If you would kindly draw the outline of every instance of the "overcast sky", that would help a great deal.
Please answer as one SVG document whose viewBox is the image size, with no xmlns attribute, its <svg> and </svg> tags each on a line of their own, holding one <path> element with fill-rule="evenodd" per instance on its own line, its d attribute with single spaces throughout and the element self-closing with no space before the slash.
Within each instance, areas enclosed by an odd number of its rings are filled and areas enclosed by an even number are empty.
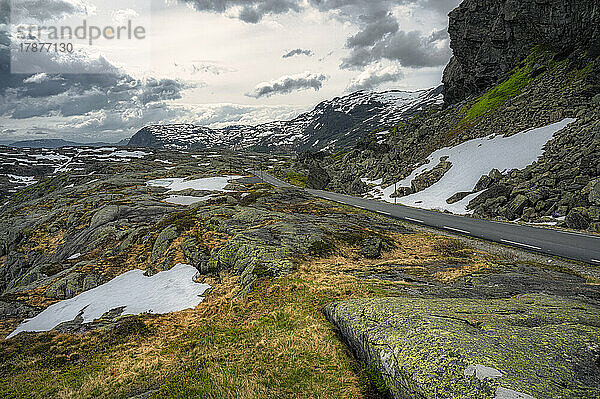
<svg viewBox="0 0 600 399">
<path fill-rule="evenodd" d="M 446 30 L 448 13 L 460 0 L 60 0 L 0 0 L 0 16 L 13 15 L 0 23 L 0 141 L 37 138 L 62 138 L 85 142 L 96 141 L 115 142 L 132 135 L 147 123 L 191 123 L 214 126 L 243 123 L 253 124 L 279 119 L 289 119 L 314 107 L 318 102 L 358 90 L 415 90 L 439 85 L 443 69 L 451 55 Z M 22 23 L 49 26 L 79 26 L 83 19 L 100 27 L 125 25 L 130 19 L 134 26 L 144 26 L 144 40 L 108 40 L 100 38 L 90 46 L 87 40 L 74 40 L 74 53 L 22 54 L 17 48 L 24 40 L 16 37 L 16 27 Z M 12 71 L 29 72 L 21 74 L 11 73 L 11 44 L 13 61 Z"/>
</svg>

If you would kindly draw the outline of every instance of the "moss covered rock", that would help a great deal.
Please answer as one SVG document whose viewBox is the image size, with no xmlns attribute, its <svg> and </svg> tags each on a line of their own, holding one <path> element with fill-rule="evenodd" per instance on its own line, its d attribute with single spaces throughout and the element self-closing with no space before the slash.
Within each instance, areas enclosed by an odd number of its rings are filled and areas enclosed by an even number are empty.
<svg viewBox="0 0 600 399">
<path fill-rule="evenodd" d="M 355 300 L 329 305 L 325 310 L 326 315 L 339 329 L 342 335 L 360 359 L 378 366 L 394 398 L 490 398 L 497 397 L 528 398 L 600 398 L 600 318 L 597 308 L 584 301 L 540 294 L 518 296 L 508 299 L 478 300 L 461 298 L 441 299 L 389 298 Z"/>
</svg>

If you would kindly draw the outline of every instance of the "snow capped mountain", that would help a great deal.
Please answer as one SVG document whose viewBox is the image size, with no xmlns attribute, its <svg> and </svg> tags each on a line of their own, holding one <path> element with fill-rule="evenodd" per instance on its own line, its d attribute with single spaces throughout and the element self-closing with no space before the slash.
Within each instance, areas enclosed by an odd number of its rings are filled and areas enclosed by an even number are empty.
<svg viewBox="0 0 600 399">
<path fill-rule="evenodd" d="M 238 150 L 248 149 L 260 151 L 315 151 L 322 150 L 335 151 L 355 144 L 372 130 L 383 127 L 390 127 L 408 119 L 428 106 L 443 104 L 442 87 L 412 92 L 401 91 L 371 92 L 361 91 L 320 103 L 314 110 L 300 115 L 291 121 L 276 121 L 254 126 L 238 125 L 215 129 L 187 124 L 147 126 L 139 131 L 131 138 L 129 145 L 139 147 L 182 149 L 227 148 Z"/>
</svg>

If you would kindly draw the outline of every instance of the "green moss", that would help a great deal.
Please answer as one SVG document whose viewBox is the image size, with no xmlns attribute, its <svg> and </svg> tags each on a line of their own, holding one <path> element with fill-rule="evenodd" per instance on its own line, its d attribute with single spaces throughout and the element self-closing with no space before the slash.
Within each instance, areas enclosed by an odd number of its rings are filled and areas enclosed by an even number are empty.
<svg viewBox="0 0 600 399">
<path fill-rule="evenodd" d="M 261 263 L 260 263 L 255 266 L 254 267 L 253 272 L 258 278 L 272 276 L 273 274 L 273 270 Z"/>
<path fill-rule="evenodd" d="M 511 98 L 517 95 L 531 80 L 529 73 L 530 72 L 527 67 L 515 69 L 507 80 L 495 87 L 479 98 L 477 102 L 471 106 L 464 117 L 464 121 L 472 121 L 477 119 L 492 110 L 503 104 Z"/>
<path fill-rule="evenodd" d="M 382 376 L 396 397 L 453 398 L 459 397 L 490 398 L 499 385 L 538 397 L 596 397 L 597 391 L 593 383 L 585 383 L 581 378 L 587 367 L 593 366 L 594 354 L 586 344 L 600 340 L 597 311 L 594 306 L 580 300 L 539 294 L 532 294 L 503 299 L 463 299 L 389 298 L 345 301 L 327 308 L 346 338 L 366 357 L 365 361 L 378 363 L 386 373 Z M 467 366 L 477 364 L 492 367 L 502 372 L 502 379 L 480 381 L 463 375 Z"/>
<path fill-rule="evenodd" d="M 331 254 L 335 248 L 335 246 L 332 242 L 324 240 L 318 240 L 311 243 L 308 249 L 310 254 L 314 256 L 325 256 Z"/>
<path fill-rule="evenodd" d="M 192 228 L 198 220 L 195 208 L 181 212 L 175 213 L 169 216 L 165 219 L 157 224 L 156 230 L 161 231 L 165 228 L 172 225 L 176 226 L 179 232 L 183 232 L 188 230 Z"/>
<path fill-rule="evenodd" d="M 332 155 L 332 158 L 335 160 L 341 160 L 345 155 L 349 153 L 348 151 L 342 150 L 341 150 Z"/>
<path fill-rule="evenodd" d="M 383 395 L 389 395 L 390 391 L 378 367 L 374 364 L 370 364 L 362 363 L 362 368 L 361 379 L 367 390 Z"/>
<path fill-rule="evenodd" d="M 306 186 L 307 176 L 304 175 L 300 173 L 294 172 L 288 172 L 287 176 L 286 177 L 286 181 L 291 184 L 300 187 L 304 187 Z"/>
<path fill-rule="evenodd" d="M 532 75 L 535 65 L 545 58 L 548 58 L 550 54 L 545 48 L 538 46 L 531 50 L 530 54 L 519 66 L 515 67 L 508 78 L 504 81 L 491 89 L 477 99 L 466 112 L 459 124 L 459 128 L 470 125 L 488 113 L 494 110 L 505 103 L 510 99 L 517 95 L 533 80 Z"/>
</svg>

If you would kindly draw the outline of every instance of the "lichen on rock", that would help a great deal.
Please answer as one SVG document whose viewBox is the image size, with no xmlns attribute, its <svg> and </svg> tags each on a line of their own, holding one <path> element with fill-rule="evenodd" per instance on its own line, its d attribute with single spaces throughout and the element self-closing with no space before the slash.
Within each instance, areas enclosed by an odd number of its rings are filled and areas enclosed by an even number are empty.
<svg viewBox="0 0 600 399">
<path fill-rule="evenodd" d="M 354 300 L 332 304 L 325 308 L 325 313 L 360 359 L 378 366 L 394 398 L 479 398 L 508 397 L 509 390 L 538 398 L 556 397 L 583 398 L 598 397 L 600 382 L 596 360 L 600 354 L 597 345 L 600 340 L 600 319 L 594 307 L 579 299 L 533 294 L 504 299 L 482 300 L 454 298 L 447 299 L 419 298 L 387 298 Z"/>
</svg>

